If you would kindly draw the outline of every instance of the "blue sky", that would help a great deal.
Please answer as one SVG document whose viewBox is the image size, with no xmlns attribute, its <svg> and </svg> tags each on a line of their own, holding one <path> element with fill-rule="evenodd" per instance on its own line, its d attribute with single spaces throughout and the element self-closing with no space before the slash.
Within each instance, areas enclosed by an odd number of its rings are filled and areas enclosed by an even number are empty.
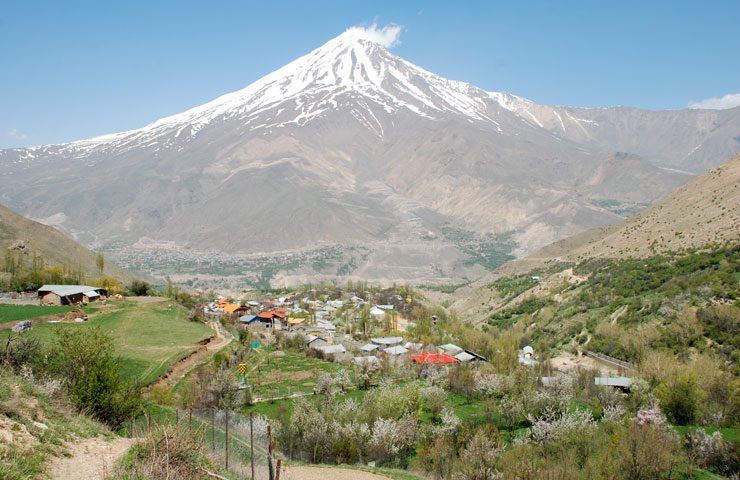
<svg viewBox="0 0 740 480">
<path fill-rule="evenodd" d="M 398 55 L 426 69 L 449 78 L 466 81 L 488 90 L 511 92 L 544 103 L 594 107 L 624 105 L 655 109 L 681 109 L 693 102 L 740 93 L 740 1 L 508 1 L 240 1 L 59 1 L 4 0 L 0 13 L 0 148 L 62 142 L 138 127 L 238 89 L 320 45 L 354 25 L 395 23 L 403 27 L 400 44 L 392 49 Z M 714 104 L 732 104 L 735 96 Z"/>
</svg>

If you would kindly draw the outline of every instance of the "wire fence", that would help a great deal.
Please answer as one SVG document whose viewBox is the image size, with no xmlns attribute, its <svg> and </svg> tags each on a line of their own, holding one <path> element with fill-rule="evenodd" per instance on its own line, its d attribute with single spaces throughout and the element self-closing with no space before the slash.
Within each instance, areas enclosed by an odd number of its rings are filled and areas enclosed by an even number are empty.
<svg viewBox="0 0 740 480">
<path fill-rule="evenodd" d="M 131 438 L 143 438 L 158 427 L 175 425 L 187 428 L 199 438 L 205 451 L 214 463 L 240 478 L 255 480 L 279 480 L 282 461 L 273 458 L 271 429 L 265 417 L 252 415 L 246 416 L 240 413 L 216 408 L 200 408 L 188 410 L 157 407 L 148 413 L 132 420 L 125 426 L 127 435 Z"/>
</svg>

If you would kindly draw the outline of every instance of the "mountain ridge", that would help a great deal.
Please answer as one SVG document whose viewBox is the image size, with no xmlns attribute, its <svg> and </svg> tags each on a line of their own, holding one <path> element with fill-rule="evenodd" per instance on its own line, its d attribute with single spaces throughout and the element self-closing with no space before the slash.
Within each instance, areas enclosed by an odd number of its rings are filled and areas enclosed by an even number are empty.
<svg viewBox="0 0 740 480">
<path fill-rule="evenodd" d="M 488 92 L 466 83 L 444 79 L 391 54 L 381 46 L 347 32 L 241 90 L 135 130 L 59 145 L 0 151 L 2 201 L 21 212 L 63 229 L 81 242 L 115 252 L 147 243 L 168 243 L 182 251 L 214 251 L 229 255 L 287 251 L 312 246 L 368 247 L 377 260 L 341 258 L 335 266 L 350 263 L 384 281 L 469 278 L 482 272 L 471 268 L 459 241 L 440 234 L 449 225 L 482 241 L 487 236 L 508 236 L 516 245 L 509 253 L 521 256 L 555 240 L 589 228 L 618 222 L 629 212 L 642 208 L 690 178 L 691 174 L 632 153 L 610 148 L 602 138 L 581 138 L 571 132 L 587 132 L 605 122 L 536 104 L 510 94 Z M 390 278 L 381 271 L 393 269 L 386 252 L 403 250 L 416 261 Z M 740 116 L 729 115 L 720 133 L 740 131 Z M 679 167 L 685 148 L 668 151 Z M 688 128 L 702 112 L 684 111 Z M 562 135 L 550 128 L 550 116 L 563 125 Z M 630 129 L 646 129 L 637 120 Z M 440 260 L 431 251 L 446 251 Z M 281 274 L 290 283 L 291 271 Z"/>
</svg>

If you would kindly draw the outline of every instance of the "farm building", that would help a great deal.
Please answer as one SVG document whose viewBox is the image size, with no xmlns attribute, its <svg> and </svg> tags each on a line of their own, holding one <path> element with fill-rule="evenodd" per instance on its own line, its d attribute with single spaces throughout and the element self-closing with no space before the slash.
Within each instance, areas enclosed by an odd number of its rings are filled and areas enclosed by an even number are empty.
<svg viewBox="0 0 740 480">
<path fill-rule="evenodd" d="M 87 303 L 98 300 L 103 296 L 107 296 L 107 291 L 101 288 L 84 285 L 44 285 L 38 289 L 37 294 L 41 305 L 74 305 Z"/>
<path fill-rule="evenodd" d="M 403 337 L 378 337 L 374 338 L 371 338 L 371 342 L 375 344 L 380 345 L 381 347 L 397 345 L 401 344 L 403 341 Z"/>
<path fill-rule="evenodd" d="M 633 382 L 632 378 L 623 376 L 599 376 L 594 378 L 595 385 L 608 386 L 617 388 L 623 390 L 628 391 L 631 387 Z"/>
</svg>

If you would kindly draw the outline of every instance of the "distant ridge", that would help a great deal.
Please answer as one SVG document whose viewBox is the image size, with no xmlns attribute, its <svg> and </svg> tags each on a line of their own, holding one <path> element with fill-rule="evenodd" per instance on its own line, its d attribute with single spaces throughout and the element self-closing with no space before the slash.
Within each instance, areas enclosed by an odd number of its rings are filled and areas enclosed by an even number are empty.
<svg viewBox="0 0 740 480">
<path fill-rule="evenodd" d="M 40 255 L 44 258 L 45 267 L 64 266 L 75 269 L 79 268 L 85 277 L 84 281 L 92 283 L 99 275 L 96 263 L 96 253 L 79 244 L 54 228 L 28 219 L 1 205 L 0 206 L 0 247 L 4 253 L 7 248 L 22 252 L 29 264 L 34 253 Z M 114 264 L 111 260 L 106 259 L 105 263 L 104 274 L 115 277 L 125 283 L 133 278 L 132 274 Z"/>
</svg>

